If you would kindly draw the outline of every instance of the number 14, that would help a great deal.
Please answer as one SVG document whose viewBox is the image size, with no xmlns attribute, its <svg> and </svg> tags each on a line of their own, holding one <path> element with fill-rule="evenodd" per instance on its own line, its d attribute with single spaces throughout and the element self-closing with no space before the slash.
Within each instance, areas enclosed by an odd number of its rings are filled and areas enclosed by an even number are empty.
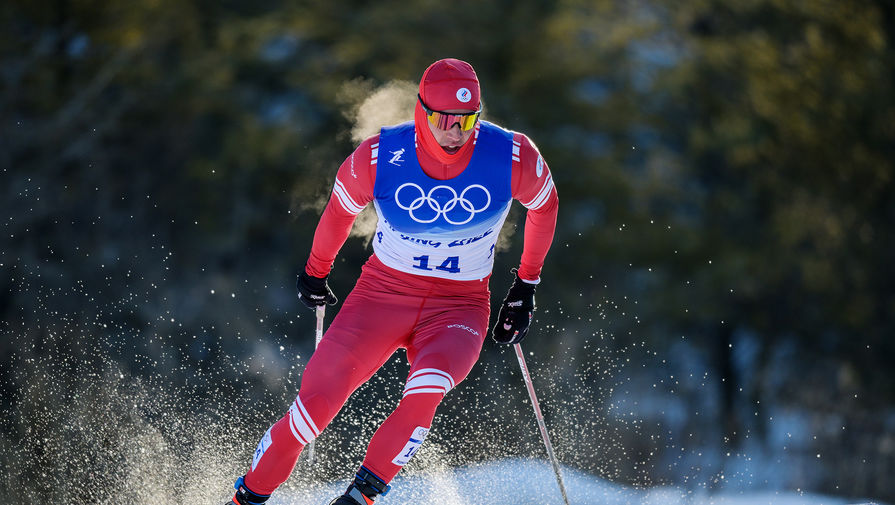
<svg viewBox="0 0 895 505">
<path fill-rule="evenodd" d="M 438 266 L 434 267 L 435 270 L 440 270 L 452 273 L 460 273 L 459 260 L 459 256 L 451 256 L 453 257 L 448 257 Z M 416 263 L 412 267 L 424 270 L 433 270 L 433 268 L 429 267 L 429 255 L 424 255 L 413 258 Z"/>
</svg>

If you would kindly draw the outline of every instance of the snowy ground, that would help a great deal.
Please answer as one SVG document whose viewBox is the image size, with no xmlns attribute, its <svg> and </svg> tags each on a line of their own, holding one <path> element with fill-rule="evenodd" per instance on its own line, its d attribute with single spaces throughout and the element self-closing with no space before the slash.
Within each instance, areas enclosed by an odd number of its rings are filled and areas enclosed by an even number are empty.
<svg viewBox="0 0 895 505">
<path fill-rule="evenodd" d="M 523 460 L 505 460 L 445 471 L 396 478 L 390 494 L 377 500 L 377 505 L 403 505 L 420 503 L 446 505 L 476 505 L 512 503 L 516 505 L 562 505 L 563 501 L 551 466 L 546 462 Z M 563 477 L 571 504 L 625 505 L 630 504 L 655 505 L 820 505 L 885 504 L 858 499 L 847 499 L 794 492 L 776 491 L 729 492 L 718 494 L 697 493 L 670 487 L 638 489 L 616 485 L 589 475 L 563 468 Z M 337 483 L 309 489 L 303 492 L 280 493 L 270 500 L 271 505 L 325 505 L 344 490 L 346 483 Z"/>
</svg>

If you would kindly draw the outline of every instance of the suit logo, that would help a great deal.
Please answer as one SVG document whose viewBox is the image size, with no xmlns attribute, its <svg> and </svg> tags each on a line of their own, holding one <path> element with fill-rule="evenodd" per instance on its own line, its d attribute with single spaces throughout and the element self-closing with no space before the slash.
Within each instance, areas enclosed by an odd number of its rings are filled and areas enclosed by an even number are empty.
<svg viewBox="0 0 895 505">
<path fill-rule="evenodd" d="M 388 162 L 392 164 L 398 166 L 405 161 L 402 157 L 406 149 L 402 148 L 396 151 L 390 151 L 393 156 Z"/>
</svg>

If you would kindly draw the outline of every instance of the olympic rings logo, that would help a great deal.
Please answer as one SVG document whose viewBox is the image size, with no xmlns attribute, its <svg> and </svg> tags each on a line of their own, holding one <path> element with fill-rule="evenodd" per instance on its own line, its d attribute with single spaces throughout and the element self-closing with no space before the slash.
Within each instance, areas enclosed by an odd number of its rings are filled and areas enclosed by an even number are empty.
<svg viewBox="0 0 895 505">
<path fill-rule="evenodd" d="M 418 184 L 407 182 L 398 187 L 395 193 L 395 201 L 399 208 L 406 210 L 414 221 L 424 224 L 431 223 L 443 216 L 446 221 L 453 225 L 461 225 L 470 222 L 476 214 L 485 210 L 491 205 L 491 195 L 483 185 L 474 184 L 467 187 L 458 195 L 455 189 L 446 185 L 438 185 L 430 189 L 427 194 Z M 486 201 L 482 207 L 478 208 L 467 196 L 470 191 L 480 190 L 484 195 Z M 420 210 L 425 204 L 428 211 L 434 212 L 434 217 L 428 218 L 421 218 L 414 212 Z M 439 191 L 446 191 L 450 198 L 443 202 L 436 199 L 435 194 Z M 407 195 L 409 190 L 412 199 L 408 205 L 402 202 L 399 195 Z M 457 212 L 466 217 L 462 220 L 457 220 Z M 459 204 L 460 209 L 449 215 Z M 412 188 L 407 190 L 402 193 L 405 188 Z M 429 214 L 424 210 L 423 214 Z"/>
</svg>

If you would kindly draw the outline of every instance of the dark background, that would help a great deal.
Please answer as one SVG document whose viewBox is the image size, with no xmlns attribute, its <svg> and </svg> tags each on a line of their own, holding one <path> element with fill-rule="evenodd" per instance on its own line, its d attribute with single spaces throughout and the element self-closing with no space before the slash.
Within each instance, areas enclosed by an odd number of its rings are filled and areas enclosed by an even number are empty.
<svg viewBox="0 0 895 505">
<path fill-rule="evenodd" d="M 524 344 L 562 464 L 621 484 L 641 486 L 672 485 L 686 494 L 749 489 L 793 490 L 895 501 L 895 270 L 891 267 L 895 242 L 895 9 L 890 1 L 743 1 L 393 2 L 28 1 L 9 0 L 0 7 L 0 439 L 3 491 L 29 503 L 142 501 L 164 489 L 199 498 L 224 497 L 266 427 L 285 412 L 313 344 L 313 316 L 294 299 L 294 276 L 305 260 L 337 167 L 356 145 L 358 111 L 385 89 L 409 99 L 424 68 L 437 58 L 458 57 L 474 64 L 482 84 L 486 119 L 530 135 L 552 168 L 561 203 L 556 238 L 543 271 L 534 330 Z M 426 448 L 406 471 L 512 456 L 544 457 L 512 350 L 488 342 L 471 377 L 445 400 Z M 351 474 L 375 425 L 394 407 L 407 365 L 396 359 L 356 395 L 321 441 L 322 463 L 296 474 L 289 485 Z M 500 302 L 521 249 L 522 207 L 515 208 L 492 281 L 493 306 Z M 329 281 L 341 299 L 348 293 L 370 248 L 363 237 L 348 239 Z"/>
</svg>

